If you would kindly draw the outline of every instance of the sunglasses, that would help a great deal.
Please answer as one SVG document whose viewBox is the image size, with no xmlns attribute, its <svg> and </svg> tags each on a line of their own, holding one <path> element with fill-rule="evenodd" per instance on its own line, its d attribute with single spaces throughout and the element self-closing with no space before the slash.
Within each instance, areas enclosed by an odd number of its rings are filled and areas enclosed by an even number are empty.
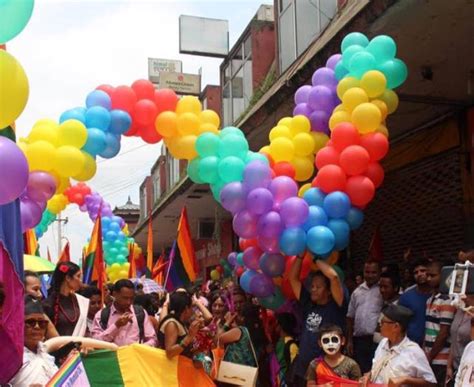
<svg viewBox="0 0 474 387">
<path fill-rule="evenodd" d="M 337 344 L 341 341 L 340 340 L 339 337 L 335 336 L 330 337 L 332 338 L 326 338 L 328 337 L 322 338 L 321 342 L 326 345 L 330 343 Z"/>
<path fill-rule="evenodd" d="M 31 319 L 27 319 L 29 320 L 25 320 L 25 326 L 26 326 L 32 329 L 36 327 L 37 326 L 41 329 L 46 329 L 48 325 L 48 321 L 46 320 L 41 320 Z"/>
</svg>

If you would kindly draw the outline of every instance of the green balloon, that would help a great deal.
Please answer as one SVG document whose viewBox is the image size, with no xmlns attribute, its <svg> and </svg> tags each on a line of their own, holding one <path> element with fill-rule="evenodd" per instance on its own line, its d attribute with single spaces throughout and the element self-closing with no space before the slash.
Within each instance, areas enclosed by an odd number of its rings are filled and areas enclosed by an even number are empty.
<svg viewBox="0 0 474 387">
<path fill-rule="evenodd" d="M 346 49 L 347 50 L 343 53 L 342 62 L 343 66 L 348 70 L 350 69 L 350 62 L 352 58 L 356 53 L 364 51 L 363 47 L 359 45 L 353 45 Z"/>
<path fill-rule="evenodd" d="M 354 45 L 358 45 L 362 47 L 366 47 L 369 43 L 369 41 L 367 37 L 363 34 L 359 32 L 354 32 L 345 36 L 341 44 L 341 52 L 344 53 L 350 47 Z"/>
<path fill-rule="evenodd" d="M 379 65 L 386 61 L 394 58 L 396 54 L 397 48 L 395 41 L 389 36 L 385 35 L 381 35 L 372 39 L 366 48 L 368 52 L 372 54 L 376 60 Z"/>
<path fill-rule="evenodd" d="M 225 137 L 230 134 L 235 134 L 245 138 L 245 134 L 238 128 L 234 127 L 225 127 L 220 131 L 220 135 L 221 139 Z"/>
<path fill-rule="evenodd" d="M 221 202 L 220 199 L 220 193 L 222 189 L 225 185 L 227 183 L 222 182 L 221 180 L 217 180 L 216 183 L 212 184 L 211 185 L 211 190 L 216 201 Z"/>
<path fill-rule="evenodd" d="M 8 42 L 20 33 L 24 28 L 30 19 L 34 5 L 34 0 L 0 0 L 0 44 Z"/>
<path fill-rule="evenodd" d="M 399 59 L 394 59 L 383 62 L 377 69 L 383 72 L 387 80 L 387 88 L 393 89 L 399 86 L 404 83 L 408 75 L 408 71 L 407 67 L 404 62 Z"/>
<path fill-rule="evenodd" d="M 223 137 L 219 145 L 218 151 L 218 155 L 222 158 L 229 156 L 235 156 L 240 158 L 243 160 L 245 159 L 249 150 L 248 142 L 245 138 L 240 136 L 236 134 L 229 134 Z"/>
<path fill-rule="evenodd" d="M 246 164 L 250 163 L 250 162 L 255 160 L 259 160 L 269 165 L 269 163 L 268 158 L 263 155 L 263 154 L 256 152 L 249 151 L 245 160 Z"/>
<path fill-rule="evenodd" d="M 275 293 L 272 295 L 268 297 L 263 298 L 259 298 L 259 301 L 262 306 L 268 309 L 275 310 L 279 308 L 284 304 L 285 300 L 285 299 L 279 288 L 275 286 Z"/>
<path fill-rule="evenodd" d="M 218 180 L 219 178 L 218 174 L 218 170 L 219 158 L 214 156 L 209 156 L 200 160 L 198 168 L 198 172 L 199 176 L 202 181 L 207 183 L 212 184 Z"/>
<path fill-rule="evenodd" d="M 364 50 L 354 54 L 351 59 L 349 63 L 350 74 L 355 77 L 359 79 L 368 71 L 376 68 L 376 62 L 374 56 L 370 53 Z"/>
<path fill-rule="evenodd" d="M 187 166 L 187 172 L 189 176 L 192 181 L 198 184 L 201 184 L 205 182 L 200 178 L 199 173 L 199 164 L 202 158 L 196 157 L 189 162 Z"/>
<path fill-rule="evenodd" d="M 243 172 L 245 167 L 245 163 L 239 158 L 234 156 L 229 156 L 220 160 L 218 167 L 218 172 L 220 179 L 226 183 L 237 181 L 243 181 Z"/>
<path fill-rule="evenodd" d="M 337 63 L 337 64 L 334 71 L 335 71 L 335 76 L 338 81 L 339 81 L 345 77 L 348 73 L 348 71 L 344 66 L 342 60 Z"/>
<path fill-rule="evenodd" d="M 211 133 L 202 133 L 197 139 L 195 145 L 197 153 L 202 157 L 211 156 L 215 156 L 217 153 L 220 141 L 220 139 L 218 135 Z"/>
</svg>

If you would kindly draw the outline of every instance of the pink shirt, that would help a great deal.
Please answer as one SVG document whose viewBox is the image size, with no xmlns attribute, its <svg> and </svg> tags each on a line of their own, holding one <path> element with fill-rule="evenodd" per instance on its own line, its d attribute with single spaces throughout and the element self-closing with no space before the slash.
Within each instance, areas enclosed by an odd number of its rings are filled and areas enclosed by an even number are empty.
<svg viewBox="0 0 474 387">
<path fill-rule="evenodd" d="M 103 330 L 100 322 L 102 310 L 95 315 L 91 332 L 92 338 L 108 342 L 114 343 L 119 346 L 123 346 L 135 343 L 139 343 L 139 329 L 137 320 L 132 306 L 129 311 L 132 315 L 132 320 L 133 321 L 119 328 L 114 324 L 123 313 L 118 312 L 113 303 L 111 307 L 107 329 Z M 155 347 L 157 344 L 156 334 L 145 310 L 144 326 L 144 344 Z"/>
</svg>

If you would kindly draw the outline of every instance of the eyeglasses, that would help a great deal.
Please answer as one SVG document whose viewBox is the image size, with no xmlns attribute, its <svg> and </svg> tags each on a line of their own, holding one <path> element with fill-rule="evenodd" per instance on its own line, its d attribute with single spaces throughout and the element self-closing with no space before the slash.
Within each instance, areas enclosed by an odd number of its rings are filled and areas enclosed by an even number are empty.
<svg viewBox="0 0 474 387">
<path fill-rule="evenodd" d="M 385 320 L 381 320 L 380 323 L 380 325 L 389 324 L 397 324 L 397 322 Z"/>
<path fill-rule="evenodd" d="M 330 337 L 332 338 L 326 338 L 328 337 L 322 338 L 321 342 L 326 345 L 330 343 L 330 342 L 334 344 L 338 344 L 340 342 L 339 337 L 335 336 Z"/>
<path fill-rule="evenodd" d="M 43 320 L 27 319 L 29 320 L 25 320 L 25 326 L 26 326 L 32 329 L 36 327 L 38 325 L 39 328 L 42 329 L 46 329 L 48 325 L 48 321 L 47 320 Z"/>
</svg>

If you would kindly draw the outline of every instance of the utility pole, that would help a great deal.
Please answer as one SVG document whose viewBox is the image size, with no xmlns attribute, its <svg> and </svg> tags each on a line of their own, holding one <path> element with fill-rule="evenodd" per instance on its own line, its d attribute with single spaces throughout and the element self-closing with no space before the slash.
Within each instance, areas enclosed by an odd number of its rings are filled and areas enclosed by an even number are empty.
<svg viewBox="0 0 474 387">
<path fill-rule="evenodd" d="M 61 223 L 67 224 L 68 223 L 68 219 L 67 217 L 63 218 L 61 218 L 61 213 L 59 213 L 57 218 L 54 220 L 58 222 L 58 252 L 57 256 L 59 257 L 61 253 L 62 249 L 62 230 Z"/>
</svg>

